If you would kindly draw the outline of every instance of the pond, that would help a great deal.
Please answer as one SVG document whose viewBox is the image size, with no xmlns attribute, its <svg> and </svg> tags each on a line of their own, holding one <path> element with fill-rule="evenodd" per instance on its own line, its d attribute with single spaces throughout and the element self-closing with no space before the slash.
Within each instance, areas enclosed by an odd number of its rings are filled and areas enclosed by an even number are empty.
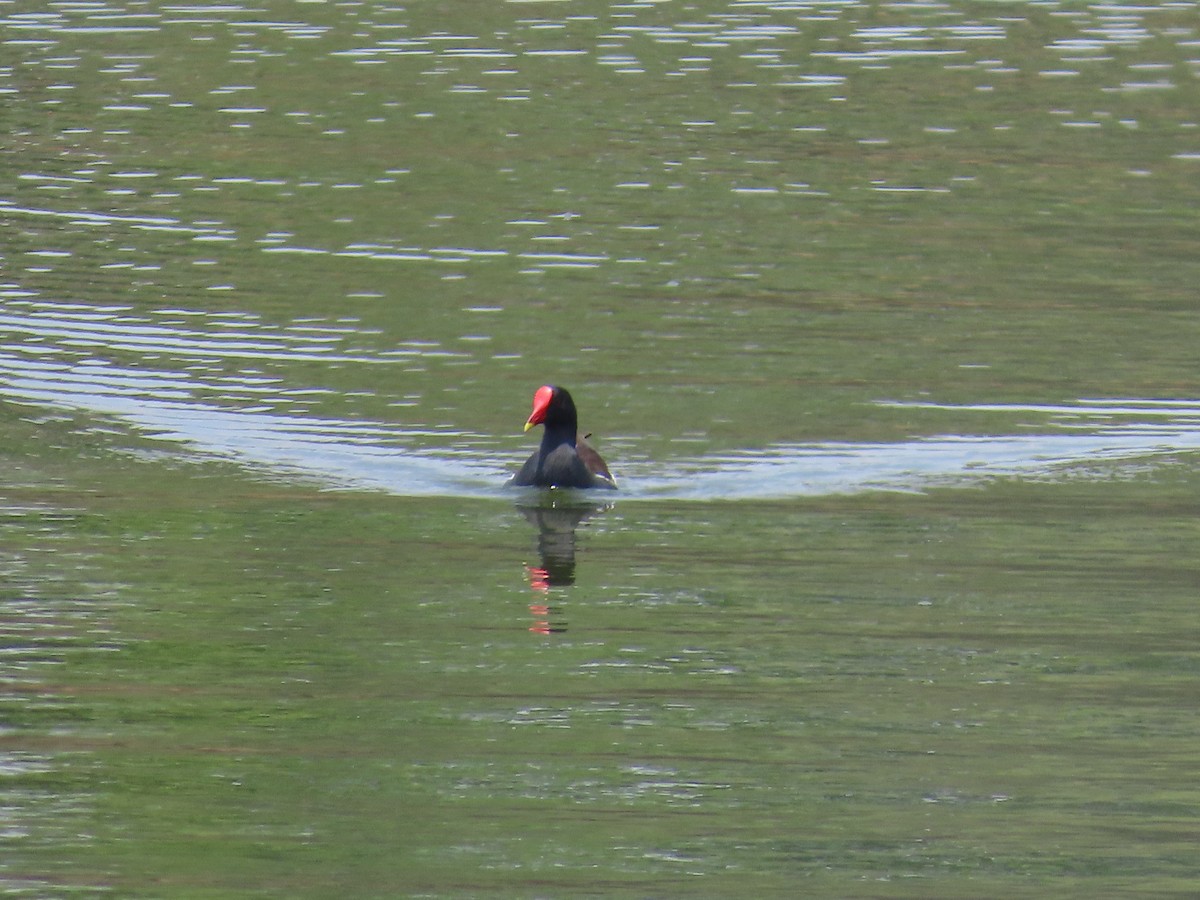
<svg viewBox="0 0 1200 900">
<path fill-rule="evenodd" d="M 1197 547 L 1200 135 L 1196 4 L 740 2 L 148 5 L 118 1 L 0 10 L 0 102 L 8 125 L 0 197 L 0 431 L 3 453 L 0 626 L 0 886 L 17 896 L 945 896 L 1189 895 L 1195 891 Z M 567 385 L 621 489 L 601 496 L 504 489 L 537 438 L 521 430 L 540 384 Z"/>
</svg>

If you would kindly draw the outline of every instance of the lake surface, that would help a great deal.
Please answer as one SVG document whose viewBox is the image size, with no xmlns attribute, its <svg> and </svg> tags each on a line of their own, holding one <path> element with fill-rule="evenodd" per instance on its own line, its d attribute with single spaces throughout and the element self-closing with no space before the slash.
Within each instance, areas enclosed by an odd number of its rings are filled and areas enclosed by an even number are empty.
<svg viewBox="0 0 1200 900">
<path fill-rule="evenodd" d="M 0 8 L 0 104 L 6 124 L 0 196 L 0 571 L 0 890 L 25 897 L 620 896 L 1023 897 L 1194 896 L 1200 888 L 1197 688 L 1200 278 L 1200 27 L 1195 3 L 528 2 L 398 5 L 367 2 L 150 6 L 116 1 Z M 622 489 L 603 498 L 515 493 L 501 487 L 537 440 L 520 430 L 542 383 L 567 385 Z"/>
</svg>

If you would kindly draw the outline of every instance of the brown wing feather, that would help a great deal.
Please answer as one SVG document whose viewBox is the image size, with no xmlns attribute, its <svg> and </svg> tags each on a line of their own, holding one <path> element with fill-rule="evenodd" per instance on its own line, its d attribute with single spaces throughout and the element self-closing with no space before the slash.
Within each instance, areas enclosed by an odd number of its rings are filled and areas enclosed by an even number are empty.
<svg viewBox="0 0 1200 900">
<path fill-rule="evenodd" d="M 615 480 L 612 476 L 605 462 L 598 453 L 585 439 L 592 435 L 589 433 L 582 436 L 577 436 L 576 450 L 580 459 L 591 473 L 615 485 Z"/>
</svg>

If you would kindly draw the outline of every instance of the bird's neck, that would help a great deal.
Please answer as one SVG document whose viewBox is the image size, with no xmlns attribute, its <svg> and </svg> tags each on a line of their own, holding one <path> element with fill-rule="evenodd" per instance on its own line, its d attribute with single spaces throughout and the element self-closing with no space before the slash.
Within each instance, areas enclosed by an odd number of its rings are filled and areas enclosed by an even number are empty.
<svg viewBox="0 0 1200 900">
<path fill-rule="evenodd" d="M 572 447 L 576 447 L 576 438 L 577 426 L 573 423 L 560 423 L 545 427 L 541 443 L 543 453 L 549 452 L 563 444 L 567 444 Z"/>
</svg>

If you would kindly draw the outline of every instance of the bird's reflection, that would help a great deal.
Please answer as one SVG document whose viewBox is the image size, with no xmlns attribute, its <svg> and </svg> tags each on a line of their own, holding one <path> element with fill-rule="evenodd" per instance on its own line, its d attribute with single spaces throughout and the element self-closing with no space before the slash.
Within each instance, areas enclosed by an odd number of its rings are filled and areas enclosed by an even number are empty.
<svg viewBox="0 0 1200 900">
<path fill-rule="evenodd" d="M 538 496 L 518 501 L 517 507 L 529 523 L 536 527 L 539 564 L 525 566 L 530 586 L 537 599 L 529 607 L 537 620 L 530 630 L 543 635 L 567 630 L 560 608 L 549 603 L 551 589 L 569 587 L 576 581 L 576 531 L 584 521 L 611 508 L 612 503 L 598 503 L 553 491 L 543 491 Z"/>
</svg>

